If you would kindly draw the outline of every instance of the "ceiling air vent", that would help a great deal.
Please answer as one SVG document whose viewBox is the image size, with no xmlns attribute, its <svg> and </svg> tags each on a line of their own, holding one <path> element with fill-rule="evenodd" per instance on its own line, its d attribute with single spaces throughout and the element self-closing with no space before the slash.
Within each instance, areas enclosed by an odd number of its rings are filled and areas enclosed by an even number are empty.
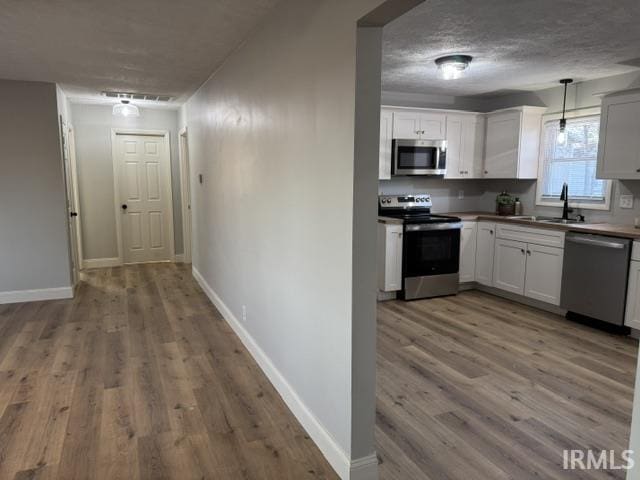
<svg viewBox="0 0 640 480">
<path fill-rule="evenodd" d="M 142 100 L 162 102 L 170 102 L 174 97 L 167 95 L 163 95 L 143 93 L 124 92 L 108 91 L 103 91 L 102 93 L 105 97 L 117 99 L 136 100 Z"/>
</svg>

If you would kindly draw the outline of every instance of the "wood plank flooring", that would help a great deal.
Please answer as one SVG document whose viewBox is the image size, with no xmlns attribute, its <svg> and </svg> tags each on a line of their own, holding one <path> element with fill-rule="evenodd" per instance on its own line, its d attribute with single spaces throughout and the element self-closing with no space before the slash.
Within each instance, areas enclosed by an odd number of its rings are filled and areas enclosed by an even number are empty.
<svg viewBox="0 0 640 480">
<path fill-rule="evenodd" d="M 170 264 L 156 264 L 87 271 L 74 300 L 0 305 L 0 479 L 128 480 L 205 479 L 337 479 L 334 472 L 290 412 L 242 344 L 192 279 L 189 266 Z"/>
<path fill-rule="evenodd" d="M 457 296 L 409 302 L 396 301 L 380 303 L 378 309 L 378 380 L 376 441 L 381 464 L 381 478 L 385 480 L 594 479 L 625 479 L 625 471 L 564 471 L 562 467 L 564 449 L 616 450 L 618 456 L 628 446 L 637 351 L 637 341 L 606 333 L 568 321 L 564 318 L 475 291 L 468 291 Z"/>
</svg>

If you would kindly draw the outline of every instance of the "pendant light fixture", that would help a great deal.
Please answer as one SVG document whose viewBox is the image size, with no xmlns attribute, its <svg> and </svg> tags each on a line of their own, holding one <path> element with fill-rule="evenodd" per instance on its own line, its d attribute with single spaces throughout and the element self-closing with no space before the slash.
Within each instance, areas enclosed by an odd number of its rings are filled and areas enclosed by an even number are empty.
<svg viewBox="0 0 640 480">
<path fill-rule="evenodd" d="M 567 138 L 566 129 L 566 120 L 565 116 L 566 110 L 566 106 L 567 88 L 568 84 L 573 83 L 573 79 L 563 79 L 559 82 L 564 85 L 564 93 L 563 100 L 562 117 L 560 123 L 559 130 L 557 138 L 557 143 L 562 145 L 566 142 Z"/>
<path fill-rule="evenodd" d="M 121 100 L 121 103 L 113 106 L 112 114 L 115 116 L 130 117 L 137 117 L 140 115 L 138 106 L 133 105 L 127 100 Z"/>
<path fill-rule="evenodd" d="M 445 80 L 459 79 L 469 67 L 473 57 L 466 55 L 449 55 L 443 57 L 437 58 L 435 62 Z"/>
</svg>

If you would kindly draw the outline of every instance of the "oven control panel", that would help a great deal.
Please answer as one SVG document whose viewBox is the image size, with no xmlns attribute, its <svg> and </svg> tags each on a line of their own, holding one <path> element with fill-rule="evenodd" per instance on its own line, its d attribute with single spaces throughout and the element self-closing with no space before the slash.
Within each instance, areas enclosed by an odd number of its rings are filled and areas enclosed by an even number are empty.
<svg viewBox="0 0 640 480">
<path fill-rule="evenodd" d="M 382 208 L 408 208 L 417 207 L 430 208 L 432 205 L 430 194 L 413 194 L 411 195 L 383 195 L 379 196 L 379 206 Z"/>
</svg>

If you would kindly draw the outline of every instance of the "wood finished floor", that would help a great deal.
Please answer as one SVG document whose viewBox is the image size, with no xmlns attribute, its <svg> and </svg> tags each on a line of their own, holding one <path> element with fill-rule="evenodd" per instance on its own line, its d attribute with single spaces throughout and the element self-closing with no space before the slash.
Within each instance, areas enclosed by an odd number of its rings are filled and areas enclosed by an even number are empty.
<svg viewBox="0 0 640 480">
<path fill-rule="evenodd" d="M 95 270 L 86 273 L 74 300 L 0 305 L 0 479 L 128 480 L 209 479 L 336 479 L 335 474 L 287 408 L 244 347 L 192 279 L 190 269 L 182 265 L 160 264 Z"/>
<path fill-rule="evenodd" d="M 381 478 L 385 480 L 436 480 L 621 479 L 625 478 L 624 471 L 562 471 L 563 449 L 616 450 L 618 454 L 627 448 L 630 428 L 637 341 L 628 338 L 612 335 L 568 321 L 563 318 L 476 291 L 469 291 L 457 296 L 409 302 L 392 301 L 378 304 L 378 385 L 376 441 L 381 464 Z"/>
</svg>

